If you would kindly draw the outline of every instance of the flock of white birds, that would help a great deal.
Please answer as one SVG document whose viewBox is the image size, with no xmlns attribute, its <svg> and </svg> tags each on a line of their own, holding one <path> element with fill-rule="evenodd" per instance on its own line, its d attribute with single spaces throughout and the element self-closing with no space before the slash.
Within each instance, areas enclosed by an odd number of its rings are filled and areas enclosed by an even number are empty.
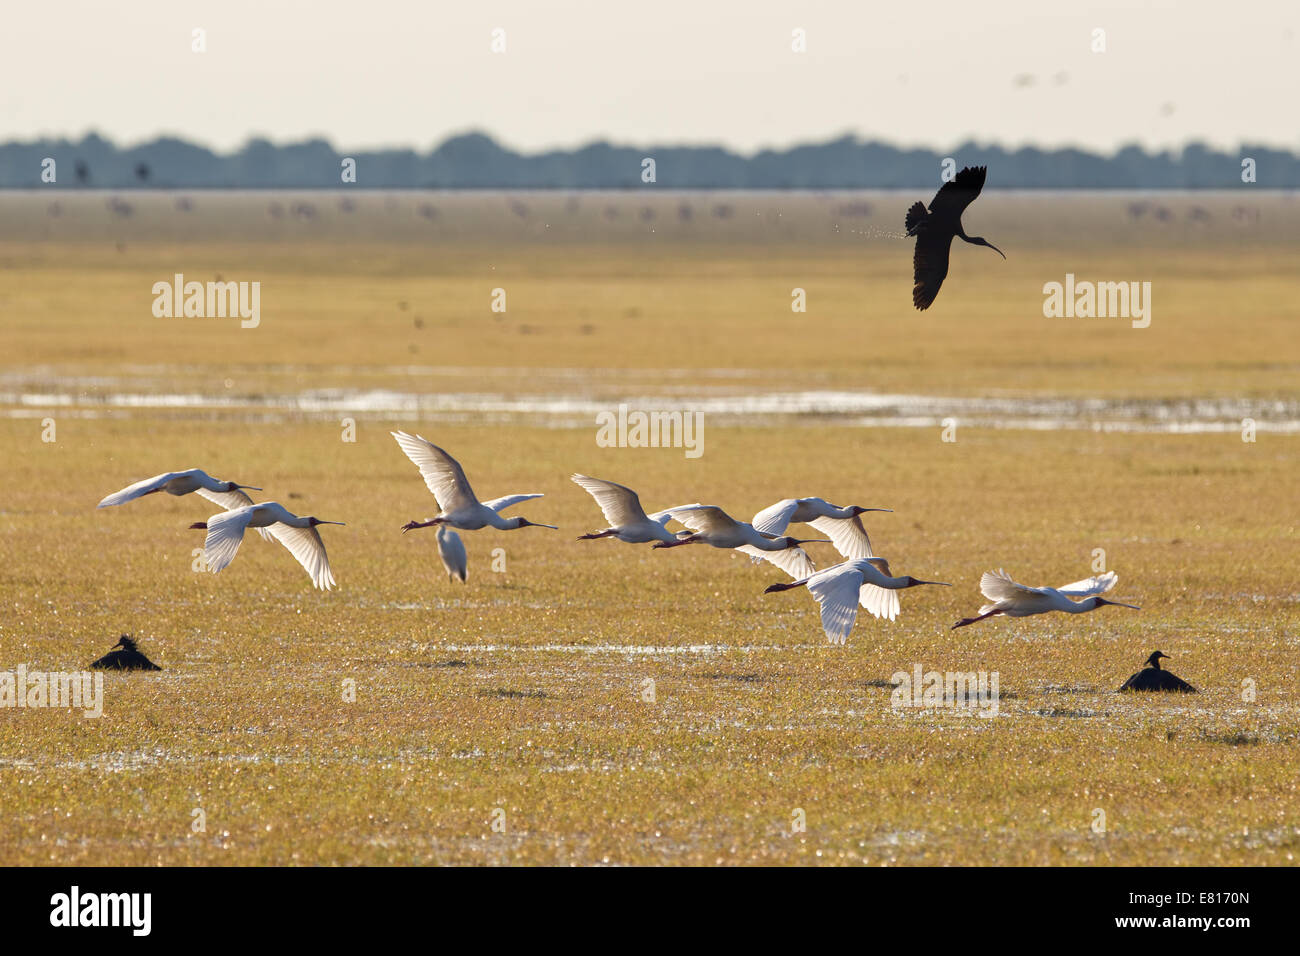
<svg viewBox="0 0 1300 956">
<path fill-rule="evenodd" d="M 860 515 L 889 509 L 834 505 L 818 497 L 784 499 L 757 513 L 750 523 L 735 519 L 717 506 L 693 503 L 646 514 L 635 491 L 612 481 L 576 474 L 571 479 L 594 498 L 609 527 L 580 536 L 580 540 L 608 538 L 665 549 L 697 544 L 740 551 L 775 565 L 795 580 L 770 586 L 765 593 L 805 587 L 819 605 L 823 630 L 830 643 L 843 644 L 854 627 L 859 605 L 875 617 L 893 621 L 899 613 L 898 591 L 922 585 L 951 585 L 892 573 L 886 559 L 874 554 Z M 310 576 L 314 586 L 326 591 L 337 585 L 317 526 L 342 523 L 295 515 L 276 502 L 255 503 L 246 492 L 262 489 L 215 479 L 200 469 L 164 473 L 135 483 L 99 501 L 99 508 L 115 506 L 161 491 L 178 497 L 195 492 L 226 510 L 190 527 L 205 530 L 204 565 L 213 574 L 225 569 L 236 556 L 246 530 L 252 528 L 284 545 Z M 503 518 L 500 512 L 542 494 L 515 494 L 481 502 L 473 491 L 461 465 L 445 451 L 419 435 L 391 432 L 403 452 L 418 468 L 440 509 L 432 519 L 407 522 L 402 531 L 435 526 L 439 551 L 448 576 L 467 580 L 467 551 L 456 530 L 541 528 L 558 529 L 520 517 Z M 1115 586 L 1119 578 L 1112 570 L 1059 588 L 1024 586 L 1001 570 L 984 572 L 979 587 L 988 601 L 975 616 L 957 621 L 955 629 L 998 615 L 1022 617 L 1049 612 L 1082 613 L 1107 605 L 1138 608 L 1100 597 Z M 815 542 L 832 544 L 845 561 L 818 571 L 802 545 Z M 807 524 L 825 538 L 795 538 L 785 533 L 792 524 Z M 674 521 L 685 530 L 669 530 Z"/>
</svg>

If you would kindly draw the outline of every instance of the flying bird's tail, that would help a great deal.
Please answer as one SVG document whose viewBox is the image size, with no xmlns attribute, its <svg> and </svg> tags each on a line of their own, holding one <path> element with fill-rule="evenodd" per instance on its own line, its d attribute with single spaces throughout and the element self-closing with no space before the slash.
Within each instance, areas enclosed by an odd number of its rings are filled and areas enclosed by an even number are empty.
<svg viewBox="0 0 1300 956">
<path fill-rule="evenodd" d="M 911 206 L 907 212 L 905 219 L 905 225 L 908 236 L 914 235 L 916 230 L 928 217 L 928 213 L 923 202 L 918 201 Z"/>
</svg>

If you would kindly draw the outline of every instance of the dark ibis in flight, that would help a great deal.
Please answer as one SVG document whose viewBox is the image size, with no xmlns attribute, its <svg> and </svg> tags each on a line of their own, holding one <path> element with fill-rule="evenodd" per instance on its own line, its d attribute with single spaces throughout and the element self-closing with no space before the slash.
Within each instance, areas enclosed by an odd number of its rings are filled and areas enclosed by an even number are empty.
<svg viewBox="0 0 1300 956">
<path fill-rule="evenodd" d="M 933 303 L 948 272 L 951 242 L 955 236 L 969 243 L 989 247 L 1006 259 L 1001 250 L 983 238 L 966 236 L 961 223 L 961 217 L 965 210 L 979 195 L 985 183 L 987 167 L 964 167 L 952 181 L 945 183 L 937 193 L 927 210 L 924 203 L 918 201 L 909 208 L 905 220 L 907 235 L 915 238 L 913 303 L 916 309 L 923 311 Z"/>
</svg>

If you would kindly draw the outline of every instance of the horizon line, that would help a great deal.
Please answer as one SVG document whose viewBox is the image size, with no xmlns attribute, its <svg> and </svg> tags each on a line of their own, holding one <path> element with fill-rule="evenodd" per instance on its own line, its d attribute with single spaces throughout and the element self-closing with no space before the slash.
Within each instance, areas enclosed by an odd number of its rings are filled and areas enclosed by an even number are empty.
<svg viewBox="0 0 1300 956">
<path fill-rule="evenodd" d="M 902 152 L 941 154 L 968 146 L 980 149 L 997 149 L 1012 154 L 1029 150 L 1041 152 L 1075 152 L 1109 160 L 1134 149 L 1148 156 L 1180 156 L 1193 147 L 1226 154 L 1247 149 L 1261 149 L 1300 157 L 1300 147 L 1259 142 L 1240 141 L 1233 146 L 1218 146 L 1206 140 L 1190 138 L 1175 146 L 1154 147 L 1135 141 L 1107 150 L 1077 143 L 1053 145 L 1029 142 L 1009 144 L 996 140 L 983 140 L 970 136 L 947 147 L 911 144 L 846 131 L 821 137 L 793 141 L 784 146 L 766 146 L 747 151 L 716 141 L 637 143 L 622 142 L 599 135 L 568 145 L 531 149 L 509 145 L 502 137 L 479 127 L 450 132 L 424 146 L 397 143 L 360 147 L 346 151 L 326 134 L 309 134 L 296 138 L 273 139 L 266 133 L 250 132 L 238 146 L 222 149 L 186 134 L 161 131 L 136 141 L 119 140 L 92 127 L 79 135 L 40 133 L 30 137 L 0 140 L 0 148 L 62 142 L 73 144 L 96 140 L 110 144 L 121 152 L 130 152 L 165 141 L 174 141 L 205 150 L 215 156 L 236 156 L 254 144 L 266 143 L 277 149 L 322 143 L 340 155 L 394 152 L 432 153 L 453 141 L 475 138 L 486 139 L 503 151 L 528 159 L 559 153 L 575 153 L 598 145 L 620 150 L 717 150 L 745 160 L 806 148 L 821 147 L 847 141 L 859 146 L 880 145 Z"/>
</svg>

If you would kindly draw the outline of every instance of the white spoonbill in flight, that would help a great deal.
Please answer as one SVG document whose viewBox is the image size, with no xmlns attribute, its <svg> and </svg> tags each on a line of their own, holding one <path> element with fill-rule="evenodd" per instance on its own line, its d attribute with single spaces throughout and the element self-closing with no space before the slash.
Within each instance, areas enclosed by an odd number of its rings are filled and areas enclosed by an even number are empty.
<svg viewBox="0 0 1300 956">
<path fill-rule="evenodd" d="M 659 541 L 653 548 L 668 548 L 697 543 L 703 543 L 719 549 L 734 549 L 766 559 L 794 578 L 813 574 L 816 568 L 807 554 L 799 545 L 826 539 L 796 539 L 792 537 L 763 534 L 749 524 L 730 517 L 720 507 L 697 504 L 670 509 L 670 517 L 680 522 L 688 528 L 691 533 L 683 533 L 671 542 Z"/>
<path fill-rule="evenodd" d="M 444 524 L 440 524 L 435 532 L 440 557 L 447 574 L 449 583 L 455 577 L 463 583 L 467 582 L 467 553 L 466 548 L 459 534 Z"/>
<path fill-rule="evenodd" d="M 667 529 L 667 523 L 674 518 L 673 512 L 682 508 L 701 507 L 697 503 L 646 515 L 635 491 L 614 482 L 574 473 L 570 479 L 592 495 L 610 526 L 601 531 L 581 535 L 577 540 L 589 540 L 612 537 L 631 544 L 648 543 L 654 541 L 672 544 L 678 540 L 676 535 Z"/>
<path fill-rule="evenodd" d="M 853 560 L 875 556 L 860 515 L 867 512 L 893 512 L 889 509 L 856 506 L 840 507 L 816 497 L 781 500 L 755 515 L 752 523 L 756 530 L 766 534 L 784 534 L 791 523 L 807 523 L 821 533 L 826 534 L 836 549 L 845 559 Z M 862 606 L 876 616 L 894 620 L 899 612 L 899 600 L 896 592 L 870 584 L 864 586 L 861 593 Z"/>
<path fill-rule="evenodd" d="M 864 557 L 841 563 L 794 582 L 773 584 L 764 593 L 778 592 L 805 586 L 819 604 L 824 632 L 831 644 L 844 644 L 855 623 L 859 603 L 876 617 L 886 617 L 892 621 L 898 611 L 896 598 L 891 609 L 883 607 L 873 598 L 876 592 L 892 594 L 896 591 L 922 585 L 952 586 L 944 582 L 920 580 L 910 576 L 893 576 L 885 559 L 878 557 Z"/>
<path fill-rule="evenodd" d="M 261 491 L 260 488 L 215 479 L 200 469 L 191 469 L 184 471 L 164 473 L 135 483 L 102 499 L 96 508 L 116 506 L 147 495 L 164 492 L 174 496 L 180 496 L 195 492 L 228 510 L 234 509 L 253 504 L 252 500 L 242 489 Z"/>
<path fill-rule="evenodd" d="M 275 501 L 251 505 L 218 514 L 205 521 L 192 524 L 191 529 L 207 529 L 204 547 L 204 562 L 209 572 L 218 573 L 233 561 L 248 527 L 263 529 L 285 546 L 310 576 L 315 587 L 327 591 L 337 584 L 332 574 L 324 545 L 316 528 L 323 524 L 345 524 L 341 522 L 325 521 L 312 516 L 301 517 L 293 514 Z"/>
<path fill-rule="evenodd" d="M 1118 575 L 1111 571 L 1057 588 L 1025 586 L 1016 582 L 1003 570 L 985 571 L 980 580 L 981 593 L 991 602 L 982 606 L 977 616 L 964 618 L 955 623 L 952 629 L 967 626 L 981 620 L 1000 614 L 1012 617 L 1023 617 L 1055 611 L 1070 613 L 1085 613 L 1107 605 L 1141 610 L 1137 606 L 1109 600 L 1097 596 L 1112 589 L 1118 581 Z M 1072 598 L 1084 598 L 1078 602 Z"/>
<path fill-rule="evenodd" d="M 412 521 L 403 526 L 403 531 L 445 524 L 460 530 L 477 530 L 488 526 L 501 530 L 513 530 L 529 526 L 543 527 L 556 530 L 556 526 L 534 523 L 522 517 L 502 518 L 499 512 L 518 503 L 544 496 L 539 493 L 517 494 L 482 502 L 477 499 L 460 464 L 445 451 L 422 437 L 398 431 L 391 433 L 406 455 L 419 469 L 440 508 L 439 515 L 422 522 Z"/>
<path fill-rule="evenodd" d="M 828 536 L 838 551 L 847 559 L 873 557 L 869 539 L 859 516 L 867 512 L 885 512 L 892 513 L 892 509 L 872 508 L 857 506 L 839 507 L 816 497 L 784 499 L 757 513 L 752 522 L 754 529 L 766 534 L 784 534 L 791 523 L 806 523 Z"/>
</svg>

